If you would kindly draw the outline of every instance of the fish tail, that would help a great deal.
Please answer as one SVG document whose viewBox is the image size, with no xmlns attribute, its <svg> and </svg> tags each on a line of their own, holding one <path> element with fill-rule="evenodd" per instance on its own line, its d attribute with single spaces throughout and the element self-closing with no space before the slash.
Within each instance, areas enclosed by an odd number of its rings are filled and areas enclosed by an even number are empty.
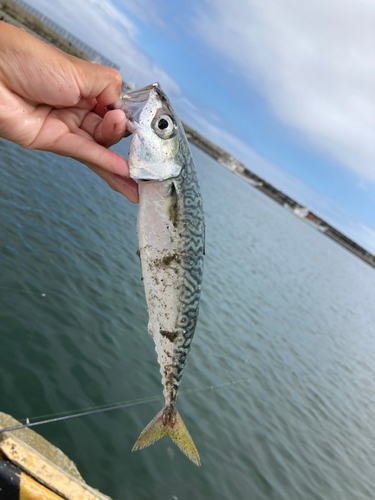
<svg viewBox="0 0 375 500">
<path fill-rule="evenodd" d="M 151 445 L 167 433 L 180 449 L 195 465 L 199 466 L 201 465 L 199 455 L 197 450 L 190 435 L 177 410 L 174 411 L 173 418 L 170 422 L 164 423 L 165 408 L 158 413 L 142 432 L 133 447 L 132 451 L 140 450 Z"/>
</svg>

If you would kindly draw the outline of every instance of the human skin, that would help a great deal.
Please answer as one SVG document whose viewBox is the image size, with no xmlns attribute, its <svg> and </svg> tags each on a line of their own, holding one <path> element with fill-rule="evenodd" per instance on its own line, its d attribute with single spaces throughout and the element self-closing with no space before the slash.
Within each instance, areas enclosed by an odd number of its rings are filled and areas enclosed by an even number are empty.
<svg viewBox="0 0 375 500">
<path fill-rule="evenodd" d="M 106 148 L 122 139 L 126 129 L 126 121 L 124 112 L 120 110 L 107 111 L 107 106 L 119 98 L 121 86 L 121 76 L 116 69 L 87 62 L 66 54 L 30 35 L 23 30 L 0 21 L 0 136 L 25 148 L 42 150 L 73 158 L 86 165 L 106 182 L 113 190 L 117 191 L 134 203 L 138 202 L 138 186 L 129 176 L 128 161 Z"/>
</svg>

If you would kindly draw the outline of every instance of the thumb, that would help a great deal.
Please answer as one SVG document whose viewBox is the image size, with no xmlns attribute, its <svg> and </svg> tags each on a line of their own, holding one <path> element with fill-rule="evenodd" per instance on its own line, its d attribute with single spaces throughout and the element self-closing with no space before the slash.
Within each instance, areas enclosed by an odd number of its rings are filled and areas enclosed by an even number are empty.
<svg viewBox="0 0 375 500">
<path fill-rule="evenodd" d="M 105 107 L 111 104 L 119 98 L 121 89 L 122 79 L 121 75 L 116 69 L 109 67 L 87 62 L 74 58 L 72 61 L 76 70 L 77 78 L 77 82 L 81 92 L 81 96 L 87 98 L 96 98 L 99 105 Z"/>
</svg>

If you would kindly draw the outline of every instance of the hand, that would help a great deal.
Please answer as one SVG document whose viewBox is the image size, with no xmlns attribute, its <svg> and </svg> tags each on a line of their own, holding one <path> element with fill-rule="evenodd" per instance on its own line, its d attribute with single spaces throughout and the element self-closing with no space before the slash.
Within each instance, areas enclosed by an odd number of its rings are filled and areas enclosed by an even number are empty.
<svg viewBox="0 0 375 500">
<path fill-rule="evenodd" d="M 135 181 L 129 178 L 129 168 L 125 159 L 106 148 L 122 138 L 126 129 L 125 114 L 120 110 L 107 111 L 107 106 L 119 98 L 121 83 L 121 76 L 115 69 L 90 63 L 68 55 L 57 49 L 44 43 L 20 29 L 0 21 L 0 136 L 16 143 L 25 148 L 44 150 L 71 157 L 86 165 L 109 184 L 112 189 L 121 193 L 134 203 L 138 203 L 138 187 Z"/>
</svg>

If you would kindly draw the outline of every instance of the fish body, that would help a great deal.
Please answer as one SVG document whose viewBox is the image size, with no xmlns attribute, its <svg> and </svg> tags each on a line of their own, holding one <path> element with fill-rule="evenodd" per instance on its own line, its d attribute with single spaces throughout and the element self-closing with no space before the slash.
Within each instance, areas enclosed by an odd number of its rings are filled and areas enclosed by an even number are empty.
<svg viewBox="0 0 375 500">
<path fill-rule="evenodd" d="M 164 435 L 169 434 L 179 447 L 196 465 L 200 465 L 199 455 L 190 436 L 175 407 L 181 380 L 197 322 L 203 272 L 204 236 L 204 218 L 201 195 L 193 161 L 182 125 L 158 83 L 126 95 L 112 107 L 122 107 L 126 113 L 133 135 L 130 146 L 129 163 L 131 176 L 139 181 L 139 195 L 140 199 L 137 226 L 141 267 L 149 318 L 148 331 L 153 337 L 160 367 L 164 389 L 165 406 L 143 431 L 134 446 L 133 451 L 148 446 Z"/>
</svg>

